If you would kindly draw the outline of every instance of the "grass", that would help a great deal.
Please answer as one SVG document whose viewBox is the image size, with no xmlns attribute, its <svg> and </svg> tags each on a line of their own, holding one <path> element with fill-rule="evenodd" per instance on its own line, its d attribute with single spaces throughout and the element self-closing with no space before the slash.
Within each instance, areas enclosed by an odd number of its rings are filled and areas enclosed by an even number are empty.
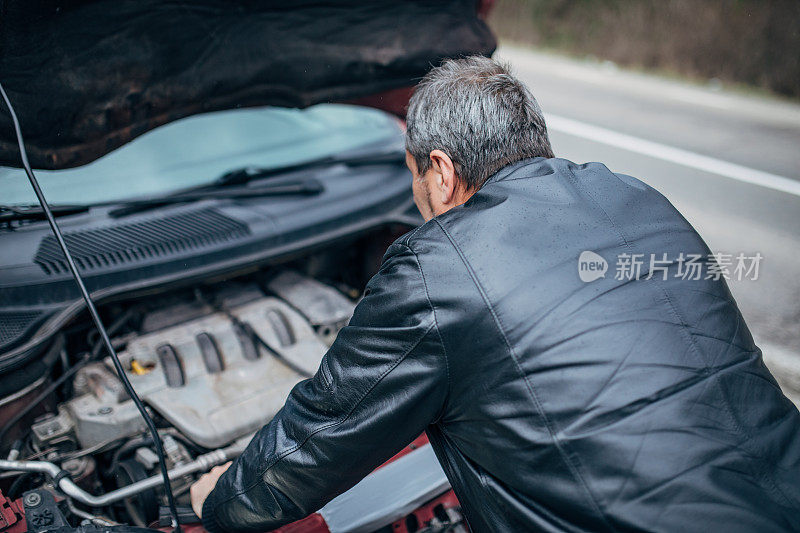
<svg viewBox="0 0 800 533">
<path fill-rule="evenodd" d="M 499 0 L 489 18 L 489 23 L 502 41 L 528 45 L 580 57 L 590 56 L 646 71 L 689 78 L 698 82 L 718 80 L 739 88 L 752 87 L 800 100 L 800 1 L 794 0 Z"/>
</svg>

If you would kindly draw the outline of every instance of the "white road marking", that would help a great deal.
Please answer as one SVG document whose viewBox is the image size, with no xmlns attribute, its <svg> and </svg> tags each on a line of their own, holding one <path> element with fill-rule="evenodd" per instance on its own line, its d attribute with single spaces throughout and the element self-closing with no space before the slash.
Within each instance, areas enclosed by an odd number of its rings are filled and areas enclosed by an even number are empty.
<svg viewBox="0 0 800 533">
<path fill-rule="evenodd" d="M 800 196 L 800 182 L 789 178 L 761 171 L 681 149 L 642 139 L 564 117 L 545 113 L 548 129 L 587 139 L 604 144 L 704 171 L 736 180 Z"/>
</svg>

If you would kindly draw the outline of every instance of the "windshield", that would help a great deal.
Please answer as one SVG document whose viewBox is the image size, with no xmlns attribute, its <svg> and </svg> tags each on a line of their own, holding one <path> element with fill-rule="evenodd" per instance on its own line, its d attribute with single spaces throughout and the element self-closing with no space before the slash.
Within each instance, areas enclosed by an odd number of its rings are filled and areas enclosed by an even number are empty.
<svg viewBox="0 0 800 533">
<path fill-rule="evenodd" d="M 163 194 L 176 190 L 210 183 L 225 172 L 247 166 L 271 168 L 295 164 L 378 143 L 385 143 L 402 135 L 396 119 L 381 111 L 363 107 L 339 104 L 321 104 L 303 110 L 267 107 L 215 112 L 182 119 L 151 131 L 95 161 L 80 167 L 55 171 L 37 170 L 36 174 L 48 201 L 53 204 L 90 204 Z M 23 170 L 0 166 L 0 205 L 38 204 Z"/>
</svg>

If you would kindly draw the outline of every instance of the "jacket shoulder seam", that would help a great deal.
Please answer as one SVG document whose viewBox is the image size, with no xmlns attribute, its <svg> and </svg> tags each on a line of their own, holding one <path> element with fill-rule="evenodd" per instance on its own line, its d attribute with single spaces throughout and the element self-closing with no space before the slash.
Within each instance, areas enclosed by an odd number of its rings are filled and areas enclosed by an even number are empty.
<svg viewBox="0 0 800 533">
<path fill-rule="evenodd" d="M 447 350 L 442 337 L 436 312 L 436 308 L 431 299 L 426 278 L 418 255 L 410 246 L 404 245 L 414 256 L 419 270 L 425 291 L 428 304 L 431 309 L 435 327 L 444 358 L 447 381 L 447 393 L 445 401 L 439 414 L 436 419 L 436 421 L 440 420 L 442 416 L 446 411 L 447 402 L 448 402 L 452 388 L 451 385 L 451 377 L 449 361 Z"/>
<path fill-rule="evenodd" d="M 424 226 L 424 223 L 411 230 L 405 234 L 397 244 L 404 246 L 413 252 L 410 247 L 410 241 L 413 236 Z"/>
</svg>

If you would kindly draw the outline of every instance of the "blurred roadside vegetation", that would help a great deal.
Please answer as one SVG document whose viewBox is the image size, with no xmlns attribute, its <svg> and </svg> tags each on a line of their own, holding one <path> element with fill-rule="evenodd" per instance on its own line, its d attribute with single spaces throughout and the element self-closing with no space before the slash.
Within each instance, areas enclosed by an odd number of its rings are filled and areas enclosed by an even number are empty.
<svg viewBox="0 0 800 533">
<path fill-rule="evenodd" d="M 624 65 L 705 80 L 716 80 L 758 87 L 800 100 L 800 0 L 498 0 L 489 18 L 490 25 L 502 41 L 533 46 L 580 56 L 590 56 Z"/>
</svg>

